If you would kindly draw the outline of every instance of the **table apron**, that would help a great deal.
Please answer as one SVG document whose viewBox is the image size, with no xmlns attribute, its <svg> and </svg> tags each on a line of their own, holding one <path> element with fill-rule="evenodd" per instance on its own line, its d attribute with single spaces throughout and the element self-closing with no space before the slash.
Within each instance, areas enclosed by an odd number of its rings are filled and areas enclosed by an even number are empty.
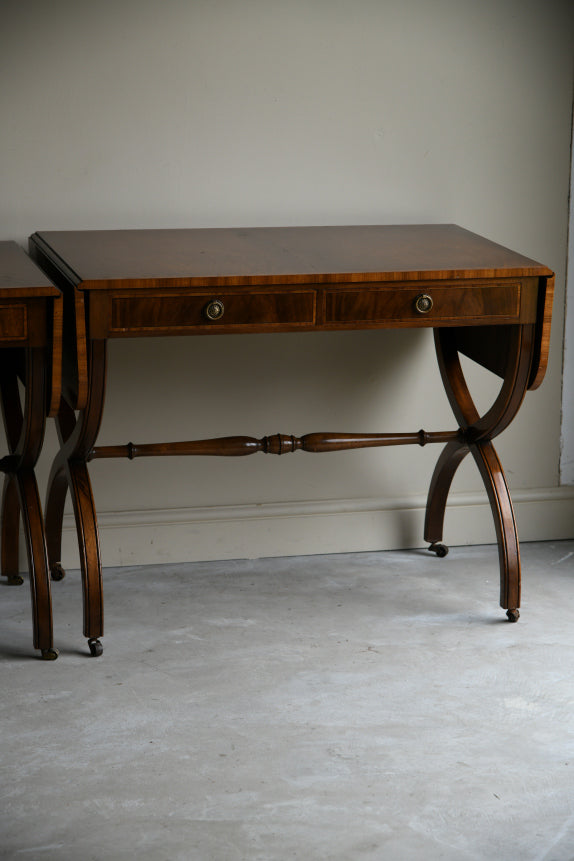
<svg viewBox="0 0 574 861">
<path fill-rule="evenodd" d="M 0 347 L 14 347 L 26 345 L 32 347 L 47 346 L 47 331 L 46 308 L 48 303 L 46 299 L 37 299 L 23 300 L 15 299 L 10 301 L 6 300 L 0 301 Z"/>
<path fill-rule="evenodd" d="M 88 301 L 88 332 L 91 339 L 196 334 L 210 334 L 393 328 L 434 328 L 444 326 L 498 325 L 536 322 L 538 278 L 476 281 L 468 282 L 412 282 L 397 284 L 282 285 L 270 287 L 177 288 L 84 291 Z M 417 311 L 417 299 L 430 296 L 431 306 L 428 312 Z"/>
</svg>

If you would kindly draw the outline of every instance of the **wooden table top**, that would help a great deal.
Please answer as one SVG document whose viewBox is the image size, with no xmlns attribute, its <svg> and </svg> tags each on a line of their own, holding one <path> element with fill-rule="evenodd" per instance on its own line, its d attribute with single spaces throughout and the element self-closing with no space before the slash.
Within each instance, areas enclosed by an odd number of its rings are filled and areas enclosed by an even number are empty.
<svg viewBox="0 0 574 861">
<path fill-rule="evenodd" d="M 16 242 L 10 241 L 0 241 L 0 299 L 8 299 L 32 297 L 50 297 L 59 296 L 60 292 L 46 277 L 43 273 Z"/>
<path fill-rule="evenodd" d="M 539 263 L 458 226 L 434 224 L 420 225 L 178 229 L 146 230 L 50 231 L 35 233 L 31 241 L 42 246 L 52 259 L 59 258 L 73 283 L 83 290 L 169 286 L 219 286 L 435 280 L 540 276 L 551 277 L 551 270 Z"/>
</svg>

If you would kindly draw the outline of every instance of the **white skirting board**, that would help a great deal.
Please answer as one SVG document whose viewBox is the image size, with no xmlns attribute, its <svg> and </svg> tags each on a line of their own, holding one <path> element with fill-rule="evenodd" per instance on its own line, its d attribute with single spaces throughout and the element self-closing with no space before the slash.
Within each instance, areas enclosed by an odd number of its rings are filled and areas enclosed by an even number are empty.
<svg viewBox="0 0 574 861">
<path fill-rule="evenodd" d="M 423 528 L 426 499 L 421 497 L 400 498 L 356 499 L 200 508 L 99 512 L 99 527 L 102 561 L 104 567 L 228 559 L 322 554 L 424 547 Z M 521 541 L 574 539 L 574 487 L 555 487 L 542 489 L 514 491 L 513 502 Z M 485 494 L 453 494 L 449 498 L 445 522 L 444 542 L 450 546 L 470 544 L 493 544 L 496 540 L 492 515 Z M 77 568 L 79 563 L 74 522 L 71 514 L 65 516 L 62 549 L 63 567 Z"/>
</svg>

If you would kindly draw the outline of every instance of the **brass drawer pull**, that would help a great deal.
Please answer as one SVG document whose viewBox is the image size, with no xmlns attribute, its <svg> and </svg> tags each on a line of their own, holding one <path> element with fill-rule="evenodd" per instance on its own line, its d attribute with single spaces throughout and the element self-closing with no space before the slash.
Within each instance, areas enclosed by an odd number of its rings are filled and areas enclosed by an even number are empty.
<svg viewBox="0 0 574 861">
<path fill-rule="evenodd" d="M 415 301 L 415 307 L 417 312 L 423 314 L 430 312 L 433 306 L 433 301 L 430 295 L 426 294 L 420 294 Z"/>
<path fill-rule="evenodd" d="M 214 299 L 209 302 L 205 307 L 204 312 L 205 317 L 209 320 L 215 321 L 222 318 L 224 313 L 224 302 L 218 299 Z"/>
</svg>

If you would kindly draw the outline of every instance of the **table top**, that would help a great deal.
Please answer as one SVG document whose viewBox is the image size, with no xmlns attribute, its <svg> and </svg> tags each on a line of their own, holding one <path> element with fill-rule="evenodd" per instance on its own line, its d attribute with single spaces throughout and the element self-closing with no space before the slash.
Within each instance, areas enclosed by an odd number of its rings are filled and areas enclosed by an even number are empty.
<svg viewBox="0 0 574 861">
<path fill-rule="evenodd" d="M 0 241 L 0 299 L 15 299 L 45 297 L 56 297 L 60 295 L 60 291 L 49 281 L 43 273 L 16 242 L 10 241 Z"/>
<path fill-rule="evenodd" d="M 519 277 L 551 277 L 551 270 L 539 263 L 456 225 L 385 225 L 302 227 L 176 229 L 151 230 L 39 231 L 31 239 L 43 247 L 52 259 L 59 258 L 76 286 L 83 290 L 122 289 L 169 286 L 180 287 L 406 281 Z"/>
</svg>

